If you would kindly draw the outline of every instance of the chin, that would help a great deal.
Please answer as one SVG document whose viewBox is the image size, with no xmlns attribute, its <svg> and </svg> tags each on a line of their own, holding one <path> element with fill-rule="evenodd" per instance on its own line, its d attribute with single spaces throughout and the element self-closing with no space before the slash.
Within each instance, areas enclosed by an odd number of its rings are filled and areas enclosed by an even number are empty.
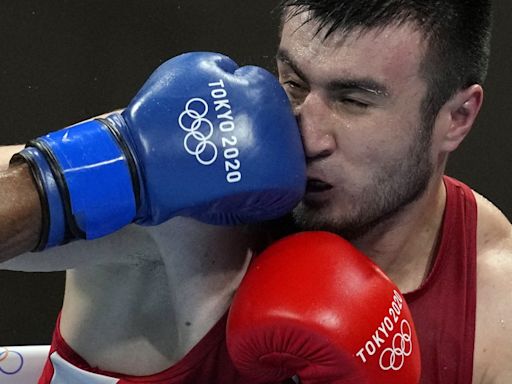
<svg viewBox="0 0 512 384">
<path fill-rule="evenodd" d="M 327 231 L 337 233 L 346 226 L 342 223 L 343 219 L 335 215 L 332 208 L 326 205 L 310 204 L 302 202 L 293 210 L 292 215 L 294 224 L 298 230 L 305 231 Z"/>
<path fill-rule="evenodd" d="M 363 214 L 354 213 L 351 217 L 346 213 L 354 212 L 355 208 L 351 209 L 344 209 L 340 212 L 336 211 L 334 207 L 329 205 L 321 205 L 323 206 L 312 205 L 301 202 L 292 213 L 293 221 L 296 231 L 325 231 L 334 233 L 348 240 L 355 240 L 363 236 L 377 226 L 380 220 L 373 220 Z M 344 206 L 338 202 L 337 207 Z"/>
</svg>

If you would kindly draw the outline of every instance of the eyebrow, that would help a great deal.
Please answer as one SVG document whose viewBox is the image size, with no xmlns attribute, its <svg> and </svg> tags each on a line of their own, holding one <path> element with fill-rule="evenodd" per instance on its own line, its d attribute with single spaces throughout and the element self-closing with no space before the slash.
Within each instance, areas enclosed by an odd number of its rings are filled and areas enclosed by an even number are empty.
<svg viewBox="0 0 512 384">
<path fill-rule="evenodd" d="M 327 89 L 332 92 L 341 92 L 356 91 L 368 93 L 376 96 L 385 97 L 389 96 L 390 92 L 386 86 L 375 80 L 370 78 L 362 77 L 363 78 L 358 78 L 336 79 L 328 82 Z M 291 57 L 287 51 L 281 48 L 280 48 L 276 55 L 276 60 L 277 60 L 291 67 L 294 72 L 304 81 L 307 81 L 307 77 L 297 64 Z"/>
<path fill-rule="evenodd" d="M 281 48 L 279 48 L 276 54 L 276 60 L 284 63 L 291 67 L 296 74 L 301 78 L 301 80 L 305 81 L 308 79 L 307 78 L 303 72 L 298 66 L 295 62 L 290 56 L 287 51 Z"/>
<path fill-rule="evenodd" d="M 375 96 L 384 97 L 388 97 L 390 93 L 387 88 L 382 84 L 372 79 L 366 78 L 357 78 L 353 79 L 334 80 L 329 82 L 326 88 L 333 92 L 338 92 L 357 91 L 371 94 Z"/>
</svg>

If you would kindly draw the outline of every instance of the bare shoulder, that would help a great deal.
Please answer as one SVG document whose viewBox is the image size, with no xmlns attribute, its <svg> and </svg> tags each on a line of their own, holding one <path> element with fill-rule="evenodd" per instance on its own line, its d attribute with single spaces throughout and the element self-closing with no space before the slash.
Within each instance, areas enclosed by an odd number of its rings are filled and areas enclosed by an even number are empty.
<svg viewBox="0 0 512 384">
<path fill-rule="evenodd" d="M 502 212 L 491 202 L 481 195 L 475 192 L 478 210 L 478 245 L 479 251 L 485 252 L 484 251 L 500 249 L 505 246 L 510 251 L 512 247 L 512 225 Z"/>
<path fill-rule="evenodd" d="M 512 383 L 512 367 L 509 362 L 512 358 L 512 305 L 512 225 L 499 209 L 481 195 L 475 193 L 478 210 L 477 251 L 477 315 L 475 357 L 475 383 Z"/>
<path fill-rule="evenodd" d="M 478 214 L 477 239 L 477 256 L 478 270 L 479 288 L 483 289 L 490 288 L 494 290 L 493 294 L 499 293 L 496 289 L 498 283 L 509 284 L 512 289 L 512 279 L 510 279 L 512 268 L 512 224 L 498 208 L 488 200 L 479 194 L 475 194 L 477 202 Z M 504 292 L 510 294 L 510 292 Z"/>
</svg>

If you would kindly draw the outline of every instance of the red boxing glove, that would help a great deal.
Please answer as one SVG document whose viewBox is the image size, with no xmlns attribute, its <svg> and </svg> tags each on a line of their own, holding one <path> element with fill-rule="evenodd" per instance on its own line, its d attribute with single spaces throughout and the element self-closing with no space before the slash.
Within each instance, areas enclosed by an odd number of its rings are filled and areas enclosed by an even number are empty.
<svg viewBox="0 0 512 384">
<path fill-rule="evenodd" d="M 340 237 L 326 232 L 306 232 L 290 236 L 275 243 L 255 259 L 234 298 L 229 315 L 227 329 L 227 347 L 233 362 L 242 375 L 255 382 L 276 383 L 296 375 L 300 377 L 301 383 L 358 384 L 418 383 L 420 376 L 420 351 L 411 315 L 404 299 L 398 289 L 373 262 Z"/>
</svg>

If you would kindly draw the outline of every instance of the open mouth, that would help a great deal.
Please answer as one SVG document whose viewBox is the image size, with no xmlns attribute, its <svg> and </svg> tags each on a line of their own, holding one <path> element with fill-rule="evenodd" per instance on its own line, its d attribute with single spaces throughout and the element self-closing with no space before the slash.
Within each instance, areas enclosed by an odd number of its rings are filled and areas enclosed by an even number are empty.
<svg viewBox="0 0 512 384">
<path fill-rule="evenodd" d="M 333 188 L 334 187 L 330 184 L 318 179 L 313 179 L 313 178 L 307 180 L 306 191 L 306 193 L 319 193 L 327 191 Z"/>
</svg>

